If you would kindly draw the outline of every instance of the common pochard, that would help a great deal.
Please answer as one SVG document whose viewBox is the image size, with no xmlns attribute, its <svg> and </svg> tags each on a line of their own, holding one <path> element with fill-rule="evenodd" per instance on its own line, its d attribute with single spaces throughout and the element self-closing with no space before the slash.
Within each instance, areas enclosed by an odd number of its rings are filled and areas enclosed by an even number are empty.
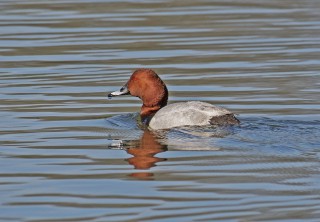
<svg viewBox="0 0 320 222">
<path fill-rule="evenodd" d="M 142 100 L 143 104 L 140 113 L 142 121 L 147 124 L 150 128 L 155 130 L 166 129 L 182 126 L 222 125 L 235 125 L 241 122 L 236 118 L 232 112 L 224 108 L 204 102 L 198 101 L 180 102 L 168 105 L 167 106 L 168 92 L 166 85 L 154 71 L 150 69 L 137 69 L 131 76 L 128 82 L 118 91 L 113 92 L 108 95 L 109 98 L 115 96 L 126 95 L 130 95 L 138 97 Z"/>
</svg>

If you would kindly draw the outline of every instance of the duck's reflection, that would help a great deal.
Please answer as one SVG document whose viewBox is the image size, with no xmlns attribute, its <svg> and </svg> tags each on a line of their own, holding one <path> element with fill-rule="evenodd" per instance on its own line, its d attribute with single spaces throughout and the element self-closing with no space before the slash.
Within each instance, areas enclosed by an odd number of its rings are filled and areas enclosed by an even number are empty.
<svg viewBox="0 0 320 222">
<path fill-rule="evenodd" d="M 167 151 L 167 146 L 162 145 L 157 141 L 157 137 L 153 132 L 146 130 L 145 130 L 142 136 L 139 141 L 137 141 L 136 145 L 132 147 L 126 149 L 127 153 L 132 155 L 134 156 L 126 160 L 130 163 L 129 164 L 133 165 L 135 169 L 150 169 L 150 168 L 155 166 L 157 162 L 165 161 L 167 159 L 163 158 L 160 158 L 155 156 L 156 154 Z"/>
</svg>

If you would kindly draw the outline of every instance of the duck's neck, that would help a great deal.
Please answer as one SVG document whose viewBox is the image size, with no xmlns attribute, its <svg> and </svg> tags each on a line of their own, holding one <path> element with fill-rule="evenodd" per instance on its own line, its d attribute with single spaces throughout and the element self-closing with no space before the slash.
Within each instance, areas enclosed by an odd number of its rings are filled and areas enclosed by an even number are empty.
<svg viewBox="0 0 320 222">
<path fill-rule="evenodd" d="M 166 105 L 162 106 L 156 106 L 150 107 L 143 105 L 141 109 L 140 116 L 141 116 L 141 120 L 145 125 L 149 125 L 149 123 L 151 119 L 156 113 L 159 110 Z"/>
<path fill-rule="evenodd" d="M 143 120 L 153 116 L 156 112 L 162 108 L 162 106 L 155 106 L 151 107 L 143 105 L 141 109 L 140 115 L 142 119 Z"/>
<path fill-rule="evenodd" d="M 149 99 L 141 98 L 143 102 L 143 104 L 141 108 L 140 114 L 142 121 L 148 125 L 148 124 L 151 119 L 156 113 L 156 112 L 162 108 L 167 105 L 168 95 L 168 93 L 166 88 L 164 85 L 164 89 L 162 93 L 160 93 L 160 96 L 156 97 L 153 98 L 153 100 Z"/>
</svg>

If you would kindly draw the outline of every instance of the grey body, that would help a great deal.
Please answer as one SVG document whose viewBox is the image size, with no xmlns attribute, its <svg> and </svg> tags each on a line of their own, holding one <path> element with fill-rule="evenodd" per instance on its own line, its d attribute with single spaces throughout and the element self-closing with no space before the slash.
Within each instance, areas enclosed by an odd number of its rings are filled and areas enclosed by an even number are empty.
<svg viewBox="0 0 320 222">
<path fill-rule="evenodd" d="M 160 109 L 152 118 L 149 123 L 149 127 L 154 130 L 165 129 L 182 126 L 195 125 L 199 126 L 204 125 L 214 124 L 213 119 L 217 122 L 224 122 L 226 118 L 231 119 L 236 123 L 240 123 L 239 122 L 230 111 L 224 108 L 210 104 L 205 102 L 195 101 L 191 101 L 189 102 L 181 102 L 168 105 Z M 224 120 L 220 121 L 219 119 Z"/>
</svg>

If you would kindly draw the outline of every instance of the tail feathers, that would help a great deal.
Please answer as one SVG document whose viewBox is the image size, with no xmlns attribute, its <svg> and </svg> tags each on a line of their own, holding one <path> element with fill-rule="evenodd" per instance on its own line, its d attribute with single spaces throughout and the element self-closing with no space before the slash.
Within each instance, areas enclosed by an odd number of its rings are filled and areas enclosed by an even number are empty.
<svg viewBox="0 0 320 222">
<path fill-rule="evenodd" d="M 210 119 L 210 124 L 212 125 L 216 125 L 220 126 L 225 125 L 239 125 L 240 123 L 240 121 L 233 115 L 235 114 L 225 114 L 227 115 L 219 116 L 215 116 Z"/>
</svg>

